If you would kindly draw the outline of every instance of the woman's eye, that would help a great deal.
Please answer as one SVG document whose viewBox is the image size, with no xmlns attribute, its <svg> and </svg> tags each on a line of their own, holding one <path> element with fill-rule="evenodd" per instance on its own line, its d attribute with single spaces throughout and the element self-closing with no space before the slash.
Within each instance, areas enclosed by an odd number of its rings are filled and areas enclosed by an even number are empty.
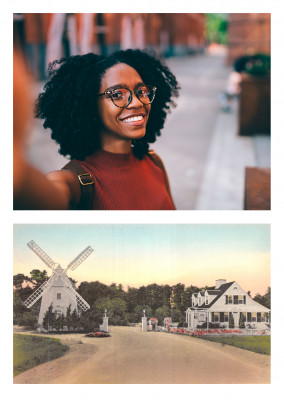
<svg viewBox="0 0 284 400">
<path fill-rule="evenodd" d="M 138 94 L 137 92 L 138 96 L 146 97 L 149 96 L 149 92 L 148 88 L 141 88 L 139 89 L 138 90 Z"/>
<path fill-rule="evenodd" d="M 112 93 L 112 97 L 115 99 L 120 99 L 124 97 L 124 93 L 121 91 L 116 91 Z"/>
</svg>

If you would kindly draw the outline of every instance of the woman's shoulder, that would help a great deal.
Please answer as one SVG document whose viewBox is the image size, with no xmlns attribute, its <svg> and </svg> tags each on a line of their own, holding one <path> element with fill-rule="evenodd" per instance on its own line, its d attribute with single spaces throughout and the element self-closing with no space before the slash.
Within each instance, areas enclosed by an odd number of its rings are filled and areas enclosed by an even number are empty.
<svg viewBox="0 0 284 400">
<path fill-rule="evenodd" d="M 159 156 L 154 150 L 150 149 L 149 150 L 147 154 L 150 159 L 160 168 L 164 171 L 165 171 L 165 168 L 162 160 Z"/>
</svg>

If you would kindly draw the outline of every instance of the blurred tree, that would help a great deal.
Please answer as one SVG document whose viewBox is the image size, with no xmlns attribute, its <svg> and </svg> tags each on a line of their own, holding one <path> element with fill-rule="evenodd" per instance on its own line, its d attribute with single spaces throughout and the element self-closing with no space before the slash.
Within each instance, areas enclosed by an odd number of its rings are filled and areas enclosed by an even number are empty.
<svg viewBox="0 0 284 400">
<path fill-rule="evenodd" d="M 253 299 L 253 300 L 270 309 L 271 307 L 271 289 L 272 288 L 268 287 L 266 293 L 264 295 L 260 295 L 258 292 Z"/>
<path fill-rule="evenodd" d="M 45 270 L 41 271 L 38 269 L 33 269 L 30 273 L 31 278 L 28 280 L 35 285 L 33 289 L 34 290 L 35 290 L 39 287 L 46 281 L 48 280 L 47 271 Z"/>
<path fill-rule="evenodd" d="M 227 44 L 227 33 L 228 27 L 227 16 L 226 14 L 218 13 L 210 13 L 206 14 L 206 37 L 209 43 Z"/>
<path fill-rule="evenodd" d="M 159 325 L 163 325 L 164 319 L 164 318 L 169 317 L 170 317 L 171 313 L 171 311 L 169 307 L 165 305 L 164 305 L 161 307 L 157 308 L 154 314 L 155 316 L 158 320 Z"/>
<path fill-rule="evenodd" d="M 13 276 L 13 284 L 17 290 L 21 289 L 24 282 L 27 282 L 31 279 L 23 274 L 20 273 Z"/>
</svg>

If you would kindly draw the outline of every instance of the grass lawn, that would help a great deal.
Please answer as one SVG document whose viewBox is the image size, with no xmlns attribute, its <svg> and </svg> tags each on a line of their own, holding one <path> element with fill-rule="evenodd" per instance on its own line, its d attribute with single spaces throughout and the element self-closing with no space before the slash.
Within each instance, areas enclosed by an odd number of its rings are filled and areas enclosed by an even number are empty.
<svg viewBox="0 0 284 400">
<path fill-rule="evenodd" d="M 29 335 L 14 334 L 13 345 L 13 376 L 16 376 L 25 371 L 38 365 L 57 358 L 63 355 L 67 350 L 68 346 L 61 344 L 60 340 L 51 338 Z"/>
<path fill-rule="evenodd" d="M 244 349 L 258 353 L 268 355 L 270 355 L 271 351 L 271 336 L 249 336 L 235 337 L 237 336 L 231 337 L 225 337 L 203 336 L 202 339 L 211 341 Z"/>
</svg>

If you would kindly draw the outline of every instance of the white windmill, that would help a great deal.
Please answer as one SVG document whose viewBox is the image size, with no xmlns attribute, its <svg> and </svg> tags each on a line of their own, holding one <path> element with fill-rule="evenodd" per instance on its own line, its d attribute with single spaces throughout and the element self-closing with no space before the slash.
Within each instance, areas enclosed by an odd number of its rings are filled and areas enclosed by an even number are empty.
<svg viewBox="0 0 284 400">
<path fill-rule="evenodd" d="M 33 240 L 26 244 L 53 272 L 51 277 L 45 282 L 24 302 L 25 306 L 29 308 L 41 298 L 42 298 L 38 321 L 38 325 L 42 325 L 43 319 L 46 312 L 52 303 L 54 313 L 59 315 L 64 313 L 66 316 L 66 311 L 71 303 L 71 311 L 75 309 L 78 313 L 80 310 L 85 311 L 90 308 L 89 304 L 78 294 L 74 288 L 72 283 L 66 274 L 69 269 L 72 271 L 76 269 L 94 250 L 89 246 L 84 250 L 64 269 L 59 265 L 55 263 Z"/>
</svg>

